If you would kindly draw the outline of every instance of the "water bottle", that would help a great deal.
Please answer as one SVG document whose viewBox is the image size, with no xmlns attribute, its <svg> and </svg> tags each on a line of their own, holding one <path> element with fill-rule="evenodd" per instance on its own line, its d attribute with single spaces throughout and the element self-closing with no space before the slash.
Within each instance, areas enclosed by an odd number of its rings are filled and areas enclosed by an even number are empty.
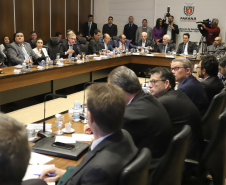
<svg viewBox="0 0 226 185">
<path fill-rule="evenodd" d="M 76 100 L 74 103 L 74 110 L 79 110 L 81 108 L 81 104 L 80 101 Z"/>
<path fill-rule="evenodd" d="M 26 63 L 24 61 L 22 64 L 22 68 L 25 69 L 26 69 Z"/>
<path fill-rule="evenodd" d="M 196 50 L 193 50 L 193 58 L 196 58 L 197 54 Z"/>
<path fill-rule="evenodd" d="M 30 61 L 28 64 L 28 69 L 31 69 L 32 67 L 32 63 Z"/>
</svg>

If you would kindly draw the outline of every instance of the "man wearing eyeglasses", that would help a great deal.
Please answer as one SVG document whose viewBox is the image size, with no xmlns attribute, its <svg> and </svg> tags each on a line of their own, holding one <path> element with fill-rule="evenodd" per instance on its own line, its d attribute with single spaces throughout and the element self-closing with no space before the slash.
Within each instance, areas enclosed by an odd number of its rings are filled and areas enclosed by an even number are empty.
<svg viewBox="0 0 226 185">
<path fill-rule="evenodd" d="M 192 135 L 189 150 L 187 153 L 187 157 L 191 159 L 198 160 L 200 155 L 200 147 L 202 139 L 201 135 L 201 117 L 199 112 L 195 105 L 185 93 L 179 90 L 174 90 L 175 84 L 175 78 L 172 72 L 168 68 L 164 67 L 156 67 L 149 72 L 151 73 L 149 85 L 150 93 L 160 101 L 160 102 L 165 108 L 171 120 L 173 128 L 173 135 L 175 135 L 182 129 L 184 125 L 190 125 L 192 130 Z"/>
<path fill-rule="evenodd" d="M 211 45 L 207 47 L 207 54 L 211 54 L 217 56 L 221 56 L 225 54 L 226 48 L 221 42 L 222 41 L 221 37 L 216 37 L 214 40 L 214 41 L 213 45 Z"/>
<path fill-rule="evenodd" d="M 61 57 L 65 58 L 69 58 L 77 56 L 80 52 L 79 47 L 75 44 L 76 40 L 76 35 L 73 33 L 71 33 L 68 37 L 68 42 L 63 42 L 60 47 L 60 53 Z"/>
<path fill-rule="evenodd" d="M 177 86 L 178 90 L 180 90 L 184 92 L 192 101 L 195 104 L 199 111 L 202 117 L 204 115 L 209 105 L 209 101 L 207 96 L 206 93 L 202 87 L 201 83 L 192 75 L 193 67 L 191 63 L 188 59 L 182 58 L 175 58 L 171 63 L 171 70 L 175 77 L 176 83 L 177 81 L 179 85 Z"/>
</svg>

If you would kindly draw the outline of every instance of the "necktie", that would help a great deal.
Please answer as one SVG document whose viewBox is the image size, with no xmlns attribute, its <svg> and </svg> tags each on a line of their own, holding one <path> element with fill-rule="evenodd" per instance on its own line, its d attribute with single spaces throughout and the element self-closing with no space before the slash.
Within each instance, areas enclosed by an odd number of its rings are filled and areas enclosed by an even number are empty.
<svg viewBox="0 0 226 185">
<path fill-rule="evenodd" d="M 122 50 L 124 50 L 124 44 L 122 44 Z"/>
<path fill-rule="evenodd" d="M 23 52 L 25 60 L 29 60 L 30 58 L 26 50 L 23 45 L 20 45 L 21 48 Z"/>
<path fill-rule="evenodd" d="M 72 50 L 73 50 L 73 46 L 71 45 L 69 45 L 69 49 Z M 71 58 L 72 57 L 72 53 L 71 52 L 68 56 L 68 58 Z"/>
<path fill-rule="evenodd" d="M 90 36 L 91 24 L 90 22 L 89 24 L 89 31 L 88 36 Z"/>
<path fill-rule="evenodd" d="M 163 45 L 163 51 L 161 52 L 166 53 L 165 48 L 167 46 Z"/>
<path fill-rule="evenodd" d="M 185 51 L 186 43 L 185 45 L 184 43 L 183 50 L 183 54 Z"/>
</svg>

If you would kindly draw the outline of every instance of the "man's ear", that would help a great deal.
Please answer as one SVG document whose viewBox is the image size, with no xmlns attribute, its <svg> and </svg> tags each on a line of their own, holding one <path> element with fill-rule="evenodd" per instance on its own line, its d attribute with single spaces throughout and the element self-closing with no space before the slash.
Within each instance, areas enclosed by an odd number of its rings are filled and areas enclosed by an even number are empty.
<svg viewBox="0 0 226 185">
<path fill-rule="evenodd" d="M 166 80 L 165 83 L 165 89 L 167 90 L 171 88 L 171 86 L 169 80 Z"/>
<path fill-rule="evenodd" d="M 87 119 L 88 119 L 90 124 L 94 123 L 93 122 L 93 118 L 91 113 L 88 109 L 87 112 Z"/>
</svg>

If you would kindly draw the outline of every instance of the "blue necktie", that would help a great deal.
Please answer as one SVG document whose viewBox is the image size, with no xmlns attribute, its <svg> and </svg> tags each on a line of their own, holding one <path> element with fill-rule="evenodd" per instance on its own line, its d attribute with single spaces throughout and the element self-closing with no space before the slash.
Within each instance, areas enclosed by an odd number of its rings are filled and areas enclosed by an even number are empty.
<svg viewBox="0 0 226 185">
<path fill-rule="evenodd" d="M 90 36 L 91 24 L 90 22 L 89 24 L 89 31 L 88 36 Z"/>
<path fill-rule="evenodd" d="M 22 45 L 20 45 L 21 48 L 23 52 L 25 60 L 30 60 L 30 58 L 24 46 Z"/>
<path fill-rule="evenodd" d="M 187 44 L 184 44 L 183 49 L 183 53 L 184 53 L 186 45 Z"/>
<path fill-rule="evenodd" d="M 69 49 L 72 50 L 73 50 L 73 45 L 69 45 Z M 68 56 L 68 58 L 71 58 L 72 57 L 72 53 L 71 52 Z"/>
</svg>

